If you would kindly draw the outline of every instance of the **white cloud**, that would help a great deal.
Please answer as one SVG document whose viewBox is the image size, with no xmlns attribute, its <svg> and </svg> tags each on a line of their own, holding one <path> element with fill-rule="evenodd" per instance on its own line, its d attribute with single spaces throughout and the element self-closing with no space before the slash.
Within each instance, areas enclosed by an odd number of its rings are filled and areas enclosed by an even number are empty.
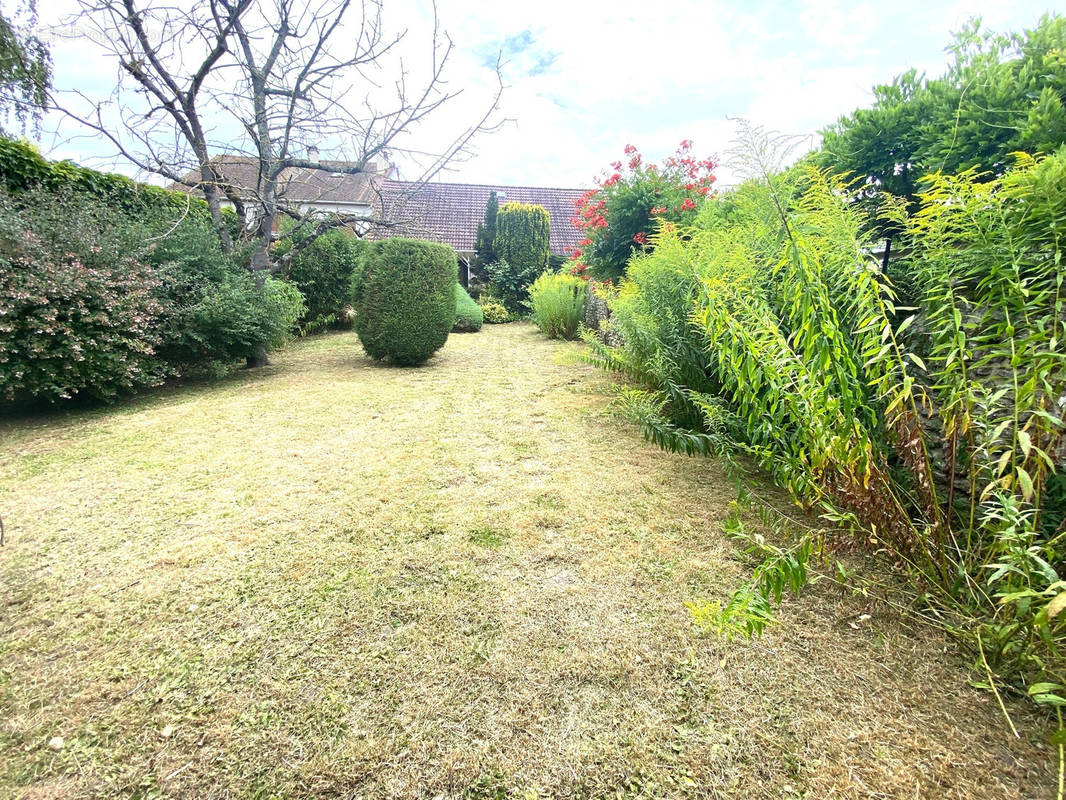
<svg viewBox="0 0 1066 800">
<path fill-rule="evenodd" d="M 487 0 L 439 0 L 440 20 L 456 42 L 449 85 L 466 91 L 411 139 L 412 145 L 430 147 L 470 122 L 492 90 L 492 73 L 485 66 L 486 55 L 507 44 L 506 90 L 500 114 L 515 121 L 476 142 L 477 157 L 454 165 L 446 179 L 538 185 L 585 185 L 630 142 L 640 147 L 650 159 L 663 158 L 683 138 L 692 138 L 698 155 L 725 153 L 734 128 L 726 117 L 743 117 L 779 131 L 812 135 L 841 115 L 871 101 L 870 87 L 912 66 L 936 74 L 947 63 L 944 47 L 969 16 L 983 15 L 988 26 L 1004 31 L 1032 26 L 1046 7 L 1042 2 L 900 0 L 892 4 L 838 0 L 755 0 L 745 6 L 722 0 L 684 0 L 655 7 L 630 0 L 575 3 L 571 0 L 545 0 L 536 4 L 510 4 Z M 91 60 L 87 43 L 60 39 L 55 45 L 57 84 L 98 89 L 113 80 L 114 67 Z M 428 0 L 396 0 L 385 5 L 386 24 L 410 27 L 407 62 L 416 66 L 425 62 Z M 106 152 L 101 143 L 67 138 L 70 128 L 64 128 L 55 153 L 83 160 Z M 71 0 L 60 0 L 42 9 L 42 22 L 71 4 Z"/>
</svg>

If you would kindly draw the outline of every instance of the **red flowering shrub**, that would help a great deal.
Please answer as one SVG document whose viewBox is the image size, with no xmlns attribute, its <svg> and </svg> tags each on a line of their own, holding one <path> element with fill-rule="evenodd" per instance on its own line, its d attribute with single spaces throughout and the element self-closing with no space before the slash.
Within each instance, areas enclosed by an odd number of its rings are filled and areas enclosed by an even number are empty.
<svg viewBox="0 0 1066 800">
<path fill-rule="evenodd" d="M 573 224 L 585 232 L 585 238 L 571 254 L 571 272 L 581 275 L 590 273 L 596 277 L 614 279 L 622 274 L 633 251 L 649 246 L 651 234 L 662 224 L 687 224 L 692 221 L 701 199 L 712 193 L 714 162 L 710 159 L 698 160 L 691 156 L 692 141 L 683 140 L 675 153 L 661 164 L 644 163 L 642 156 L 633 145 L 626 145 L 627 166 L 616 160 L 596 182 L 598 187 L 585 193 L 578 201 Z"/>
</svg>

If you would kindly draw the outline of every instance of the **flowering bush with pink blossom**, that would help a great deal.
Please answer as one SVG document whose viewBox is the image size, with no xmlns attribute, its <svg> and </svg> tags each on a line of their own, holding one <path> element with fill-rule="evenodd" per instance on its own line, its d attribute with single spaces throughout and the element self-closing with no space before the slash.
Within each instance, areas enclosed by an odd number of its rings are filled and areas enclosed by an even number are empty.
<svg viewBox="0 0 1066 800">
<path fill-rule="evenodd" d="M 584 231 L 585 238 L 571 255 L 571 272 L 610 280 L 621 276 L 633 252 L 650 246 L 651 236 L 661 224 L 687 225 L 693 221 L 701 200 L 713 193 L 715 163 L 711 158 L 697 159 L 691 154 L 692 142 L 684 139 L 674 153 L 660 165 L 645 162 L 640 152 L 632 144 L 625 147 L 626 162 L 616 161 L 596 180 L 597 188 L 589 190 L 578 200 L 573 224 Z"/>
<path fill-rule="evenodd" d="M 115 221 L 104 211 L 90 219 L 65 208 L 65 246 L 56 246 L 48 230 L 36 230 L 6 197 L 0 199 L 0 400 L 38 398 L 54 400 L 83 395 L 106 400 L 162 381 L 166 371 L 154 350 L 162 341 L 161 326 L 165 310 L 157 295 L 162 284 L 152 268 L 122 252 L 117 237 L 101 235 Z"/>
<path fill-rule="evenodd" d="M 23 401 L 57 402 L 79 397 L 107 401 L 162 382 L 168 376 L 221 372 L 260 350 L 276 348 L 289 338 L 305 305 L 297 287 L 271 277 L 258 287 L 241 257 L 224 255 L 207 223 L 186 217 L 175 227 L 172 215 L 146 213 L 134 217 L 84 193 L 31 191 L 14 197 L 0 190 L 0 407 Z"/>
</svg>

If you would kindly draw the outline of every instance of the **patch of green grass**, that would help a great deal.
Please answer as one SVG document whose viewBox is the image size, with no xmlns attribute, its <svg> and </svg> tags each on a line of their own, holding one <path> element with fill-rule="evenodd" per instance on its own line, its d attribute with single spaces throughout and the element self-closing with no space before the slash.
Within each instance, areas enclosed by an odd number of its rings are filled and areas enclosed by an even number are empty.
<svg viewBox="0 0 1066 800">
<path fill-rule="evenodd" d="M 469 534 L 468 538 L 471 543 L 484 547 L 488 547 L 493 548 L 502 545 L 508 537 L 506 532 L 499 530 L 498 528 L 486 526 L 472 529 Z"/>
</svg>

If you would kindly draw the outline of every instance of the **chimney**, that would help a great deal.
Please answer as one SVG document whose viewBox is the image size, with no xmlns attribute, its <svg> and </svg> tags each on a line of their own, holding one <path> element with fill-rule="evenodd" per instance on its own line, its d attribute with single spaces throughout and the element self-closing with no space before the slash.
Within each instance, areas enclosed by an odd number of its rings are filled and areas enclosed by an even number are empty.
<svg viewBox="0 0 1066 800">
<path fill-rule="evenodd" d="M 308 160 L 316 164 L 319 162 L 319 151 L 317 147 L 312 145 L 307 148 L 307 156 Z"/>
</svg>

